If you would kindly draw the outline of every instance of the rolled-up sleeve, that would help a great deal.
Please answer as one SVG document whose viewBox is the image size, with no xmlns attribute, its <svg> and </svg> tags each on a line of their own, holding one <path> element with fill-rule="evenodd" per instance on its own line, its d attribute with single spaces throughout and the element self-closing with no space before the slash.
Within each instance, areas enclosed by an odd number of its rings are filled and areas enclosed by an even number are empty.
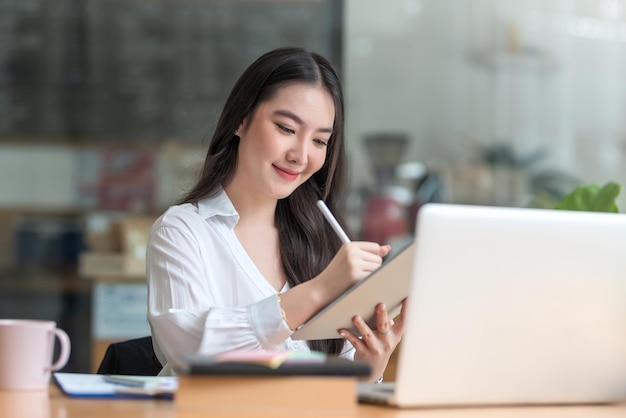
<svg viewBox="0 0 626 418">
<path fill-rule="evenodd" d="M 147 249 L 148 317 L 155 343 L 155 352 L 163 364 L 170 363 L 180 354 L 214 354 L 235 349 L 259 350 L 281 347 L 292 334 L 282 315 L 277 295 L 267 291 L 263 294 L 245 281 L 241 284 L 229 277 L 229 272 L 225 271 L 223 277 L 218 277 L 219 269 L 207 270 L 207 255 L 214 251 L 214 258 L 224 257 L 224 248 L 211 248 L 212 242 L 200 242 L 193 232 L 193 225 L 166 226 L 155 224 L 151 232 Z M 262 297 L 249 296 L 249 304 L 241 295 L 255 291 Z"/>
</svg>

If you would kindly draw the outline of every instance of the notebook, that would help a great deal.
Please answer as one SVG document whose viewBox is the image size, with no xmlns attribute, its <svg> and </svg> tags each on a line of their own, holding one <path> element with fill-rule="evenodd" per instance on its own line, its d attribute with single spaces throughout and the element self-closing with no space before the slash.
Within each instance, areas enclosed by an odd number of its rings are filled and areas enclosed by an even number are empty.
<svg viewBox="0 0 626 418">
<path fill-rule="evenodd" d="M 359 401 L 403 407 L 608 403 L 626 399 L 626 215 L 618 214 L 440 204 L 427 204 L 420 209 L 416 229 L 417 236 L 406 315 L 406 328 L 399 350 L 396 379 L 393 384 L 359 384 Z"/>
<path fill-rule="evenodd" d="M 111 375 L 56 372 L 52 376 L 64 394 L 71 397 L 88 398 L 108 398 L 141 399 L 151 398 L 172 400 L 178 387 L 178 378 L 173 376 L 145 376 Z"/>
</svg>

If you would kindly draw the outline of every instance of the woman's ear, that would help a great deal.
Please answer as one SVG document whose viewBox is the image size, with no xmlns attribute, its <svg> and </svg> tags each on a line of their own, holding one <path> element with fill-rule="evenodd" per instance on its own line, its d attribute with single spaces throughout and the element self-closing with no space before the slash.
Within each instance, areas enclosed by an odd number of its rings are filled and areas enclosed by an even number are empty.
<svg viewBox="0 0 626 418">
<path fill-rule="evenodd" d="M 245 130 L 245 126 L 247 122 L 247 115 L 235 131 L 234 135 L 240 137 L 241 133 Z"/>
</svg>

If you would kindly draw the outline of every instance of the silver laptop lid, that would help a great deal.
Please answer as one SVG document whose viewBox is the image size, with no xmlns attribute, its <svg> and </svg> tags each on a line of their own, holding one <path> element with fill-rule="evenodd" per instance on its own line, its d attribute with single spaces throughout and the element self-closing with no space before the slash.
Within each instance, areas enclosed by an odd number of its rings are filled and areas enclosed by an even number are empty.
<svg viewBox="0 0 626 418">
<path fill-rule="evenodd" d="M 420 209 L 417 226 L 416 257 L 407 311 L 408 318 L 398 363 L 396 401 L 404 406 L 427 405 L 578 403 L 613 401 L 626 398 L 626 215 L 614 214 L 436 204 L 428 204 Z"/>
</svg>

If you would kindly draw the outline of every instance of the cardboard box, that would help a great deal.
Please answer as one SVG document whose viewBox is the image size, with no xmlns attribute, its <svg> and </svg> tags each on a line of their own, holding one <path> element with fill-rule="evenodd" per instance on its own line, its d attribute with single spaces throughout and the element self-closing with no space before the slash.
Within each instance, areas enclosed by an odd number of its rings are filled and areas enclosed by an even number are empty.
<svg viewBox="0 0 626 418">
<path fill-rule="evenodd" d="M 126 256 L 137 259 L 145 259 L 146 246 L 150 230 L 155 220 L 153 217 L 133 216 L 129 216 L 129 217 L 119 220 L 117 224 L 120 240 L 120 244 L 121 252 L 125 254 Z"/>
<path fill-rule="evenodd" d="M 79 263 L 79 273 L 82 278 L 103 279 L 109 278 L 134 280 L 145 279 L 146 266 L 145 257 L 140 259 L 123 254 L 115 253 L 108 253 L 87 252 L 80 254 Z"/>
</svg>

